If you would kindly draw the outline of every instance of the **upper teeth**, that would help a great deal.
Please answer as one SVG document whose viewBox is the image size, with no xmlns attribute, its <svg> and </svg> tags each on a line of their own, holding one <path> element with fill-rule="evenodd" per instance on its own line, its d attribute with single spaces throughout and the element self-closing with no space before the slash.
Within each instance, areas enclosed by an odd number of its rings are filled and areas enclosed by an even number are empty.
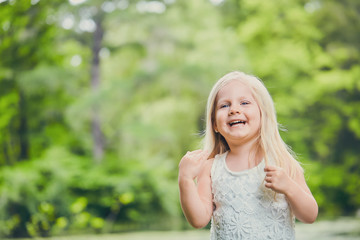
<svg viewBox="0 0 360 240">
<path fill-rule="evenodd" d="M 245 124 L 245 121 L 237 120 L 239 121 L 236 121 L 230 122 L 230 126 L 235 125 L 233 124 L 241 123 Z"/>
</svg>

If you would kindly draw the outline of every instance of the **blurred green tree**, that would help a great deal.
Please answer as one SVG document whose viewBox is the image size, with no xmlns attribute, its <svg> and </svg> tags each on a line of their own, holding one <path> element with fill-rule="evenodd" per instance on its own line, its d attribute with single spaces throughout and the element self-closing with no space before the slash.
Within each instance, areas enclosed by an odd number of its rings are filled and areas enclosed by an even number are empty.
<svg viewBox="0 0 360 240">
<path fill-rule="evenodd" d="M 51 83 L 51 76 L 48 82 L 37 81 L 31 83 L 27 81 L 28 74 L 36 68 L 39 68 L 38 74 L 46 75 L 46 72 L 41 72 L 42 67 L 46 65 L 58 65 L 61 60 L 61 55 L 52 49 L 55 42 L 56 30 L 56 25 L 51 18 L 61 1 L 54 1 L 50 4 L 42 2 L 19 1 L 2 1 L 0 8 L 0 42 L 0 56 L 1 60 L 0 73 L 0 91 L 1 101 L 0 108 L 3 113 L 1 118 L 0 155 L 0 165 L 13 164 L 20 160 L 24 160 L 41 154 L 41 149 L 46 143 L 46 139 L 44 139 L 44 121 L 49 122 L 57 118 L 56 114 L 61 110 L 60 106 L 52 103 L 52 114 L 49 107 L 43 108 L 48 104 L 50 99 L 43 91 L 46 87 L 50 87 L 53 92 L 60 98 L 62 91 Z M 52 78 L 58 72 L 54 71 Z M 45 116 L 40 121 L 39 116 Z M 57 70 L 57 68 L 51 70 Z"/>
<path fill-rule="evenodd" d="M 360 59 L 358 35 L 360 30 L 360 18 L 358 1 L 349 0 L 345 1 L 273 1 L 269 2 L 241 0 L 225 1 L 221 8 L 227 20 L 227 25 L 235 29 L 238 33 L 239 42 L 243 45 L 254 73 L 264 80 L 275 100 L 280 122 L 285 124 L 290 133 L 283 135 L 287 141 L 298 152 L 310 177 L 309 184 L 318 200 L 321 212 L 328 215 L 353 214 L 359 207 L 359 194 L 354 191 L 360 188 L 359 182 L 360 166 L 355 159 L 359 157 L 360 131 L 359 119 L 360 73 L 359 63 Z"/>
</svg>

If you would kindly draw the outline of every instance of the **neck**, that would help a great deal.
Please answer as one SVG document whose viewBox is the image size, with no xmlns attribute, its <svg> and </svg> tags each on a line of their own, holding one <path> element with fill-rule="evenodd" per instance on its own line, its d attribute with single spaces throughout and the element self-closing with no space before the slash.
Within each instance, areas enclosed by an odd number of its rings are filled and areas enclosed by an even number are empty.
<svg viewBox="0 0 360 240">
<path fill-rule="evenodd" d="M 246 142 L 242 142 L 241 144 L 233 144 L 229 145 L 230 150 L 229 153 L 230 157 L 235 159 L 243 163 L 248 163 L 250 167 L 256 165 L 260 162 L 263 157 L 261 150 L 257 145 L 258 145 L 258 141 L 254 140 Z"/>
</svg>

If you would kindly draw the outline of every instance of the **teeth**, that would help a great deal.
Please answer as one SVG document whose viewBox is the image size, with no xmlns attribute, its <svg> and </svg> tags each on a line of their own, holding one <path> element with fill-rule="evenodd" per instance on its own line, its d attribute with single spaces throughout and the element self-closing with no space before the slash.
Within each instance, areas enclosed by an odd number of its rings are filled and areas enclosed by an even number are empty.
<svg viewBox="0 0 360 240">
<path fill-rule="evenodd" d="M 245 121 L 234 121 L 229 123 L 231 127 L 232 126 L 235 124 L 240 124 L 238 123 L 245 124 Z"/>
</svg>

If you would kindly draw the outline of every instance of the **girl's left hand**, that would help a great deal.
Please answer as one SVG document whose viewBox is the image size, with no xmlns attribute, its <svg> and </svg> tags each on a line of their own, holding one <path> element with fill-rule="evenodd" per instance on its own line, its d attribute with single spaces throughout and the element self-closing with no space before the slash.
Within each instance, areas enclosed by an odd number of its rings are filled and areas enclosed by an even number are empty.
<svg viewBox="0 0 360 240">
<path fill-rule="evenodd" d="M 279 167 L 275 166 L 268 166 L 263 169 L 266 173 L 265 181 L 265 185 L 266 187 L 271 189 L 278 193 L 286 194 L 287 190 L 291 185 L 293 181 L 283 169 Z"/>
</svg>

